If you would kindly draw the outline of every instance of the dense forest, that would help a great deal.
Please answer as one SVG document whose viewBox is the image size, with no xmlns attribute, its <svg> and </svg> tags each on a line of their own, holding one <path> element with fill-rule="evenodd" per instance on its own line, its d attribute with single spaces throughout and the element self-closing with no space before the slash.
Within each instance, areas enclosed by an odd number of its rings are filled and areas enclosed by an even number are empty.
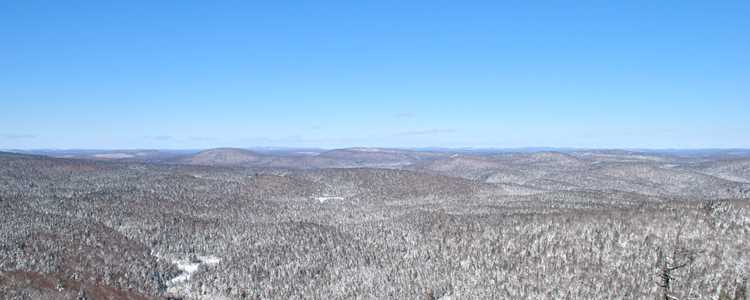
<svg viewBox="0 0 750 300">
<path fill-rule="evenodd" d="M 184 158 L 163 162 L 74 159 L 4 153 L 0 156 L 0 294 L 5 299 L 544 299 L 748 299 L 747 280 L 750 275 L 750 170 L 747 158 L 651 156 L 629 153 L 534 153 L 514 154 L 416 155 L 410 152 L 392 159 L 367 161 L 368 157 L 344 158 L 328 155 L 337 162 L 329 167 L 307 165 L 297 168 L 283 156 L 284 167 L 240 159 L 241 164 L 192 163 Z M 366 162 L 368 166 L 350 165 L 351 161 Z"/>
</svg>

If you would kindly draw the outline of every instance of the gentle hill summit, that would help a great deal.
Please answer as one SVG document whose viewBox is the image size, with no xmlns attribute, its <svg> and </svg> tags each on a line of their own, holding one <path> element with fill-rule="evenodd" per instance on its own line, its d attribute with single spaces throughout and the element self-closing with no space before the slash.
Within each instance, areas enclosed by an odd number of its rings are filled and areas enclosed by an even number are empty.
<svg viewBox="0 0 750 300">
<path fill-rule="evenodd" d="M 262 159 L 262 155 L 252 151 L 238 148 L 217 148 L 203 151 L 191 156 L 182 159 L 181 162 L 189 164 L 204 165 L 238 165 L 252 163 L 256 162 Z"/>
<path fill-rule="evenodd" d="M 445 155 L 436 153 L 426 152 L 421 152 L 401 149 L 369 148 L 357 147 L 359 148 L 349 148 L 332 150 L 321 153 L 318 157 L 328 158 L 365 164 L 382 164 L 407 165 L 417 161 Z"/>
</svg>

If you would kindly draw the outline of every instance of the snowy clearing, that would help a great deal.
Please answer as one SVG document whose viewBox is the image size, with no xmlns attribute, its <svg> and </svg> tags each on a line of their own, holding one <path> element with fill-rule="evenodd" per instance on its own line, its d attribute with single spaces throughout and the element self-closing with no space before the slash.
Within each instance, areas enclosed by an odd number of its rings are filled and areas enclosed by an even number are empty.
<svg viewBox="0 0 750 300">
<path fill-rule="evenodd" d="M 196 260 L 185 259 L 183 260 L 175 260 L 171 261 L 183 272 L 176 277 L 170 280 L 170 284 L 175 284 L 183 282 L 188 281 L 193 273 L 197 271 L 202 264 L 211 265 L 218 264 L 221 260 L 220 258 L 213 256 L 198 256 Z"/>
<path fill-rule="evenodd" d="M 333 200 L 344 200 L 344 197 L 336 196 L 322 196 L 320 197 L 315 197 L 315 200 L 319 201 L 321 203 L 325 203 L 326 201 Z"/>
</svg>

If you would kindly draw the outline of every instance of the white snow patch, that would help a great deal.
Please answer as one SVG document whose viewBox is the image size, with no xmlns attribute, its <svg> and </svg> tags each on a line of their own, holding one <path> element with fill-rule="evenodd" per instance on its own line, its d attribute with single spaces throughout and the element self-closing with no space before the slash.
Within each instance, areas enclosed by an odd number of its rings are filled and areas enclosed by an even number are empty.
<svg viewBox="0 0 750 300">
<path fill-rule="evenodd" d="M 213 265 L 217 264 L 221 262 L 221 258 L 220 258 L 213 256 L 203 256 L 198 258 L 204 263 L 209 265 Z"/>
<path fill-rule="evenodd" d="M 325 203 L 326 201 L 333 200 L 344 200 L 344 197 L 336 196 L 321 196 L 319 197 L 315 197 L 315 200 L 319 201 L 321 203 Z"/>
<path fill-rule="evenodd" d="M 191 275 L 199 269 L 200 263 L 193 263 L 182 261 L 172 261 L 182 272 L 177 276 L 171 279 L 169 283 L 177 283 L 184 282 L 190 279 Z"/>
<path fill-rule="evenodd" d="M 213 256 L 198 256 L 196 261 L 192 261 L 189 259 L 175 260 L 171 261 L 183 272 L 176 277 L 170 280 L 170 285 L 184 282 L 188 281 L 193 273 L 197 271 L 202 264 L 210 265 L 214 265 L 220 263 L 221 259 L 217 257 Z"/>
</svg>

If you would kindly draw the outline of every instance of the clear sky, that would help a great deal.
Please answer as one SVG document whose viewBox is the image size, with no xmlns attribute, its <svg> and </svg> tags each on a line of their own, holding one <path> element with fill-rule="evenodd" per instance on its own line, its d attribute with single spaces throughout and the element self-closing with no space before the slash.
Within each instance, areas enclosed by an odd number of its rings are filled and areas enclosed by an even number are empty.
<svg viewBox="0 0 750 300">
<path fill-rule="evenodd" d="M 0 0 L 0 148 L 204 148 L 222 146 L 253 147 L 261 146 L 510 147 L 542 146 L 616 148 L 661 148 L 750 147 L 750 1 L 461 1 L 118 1 L 56 1 Z"/>
</svg>

